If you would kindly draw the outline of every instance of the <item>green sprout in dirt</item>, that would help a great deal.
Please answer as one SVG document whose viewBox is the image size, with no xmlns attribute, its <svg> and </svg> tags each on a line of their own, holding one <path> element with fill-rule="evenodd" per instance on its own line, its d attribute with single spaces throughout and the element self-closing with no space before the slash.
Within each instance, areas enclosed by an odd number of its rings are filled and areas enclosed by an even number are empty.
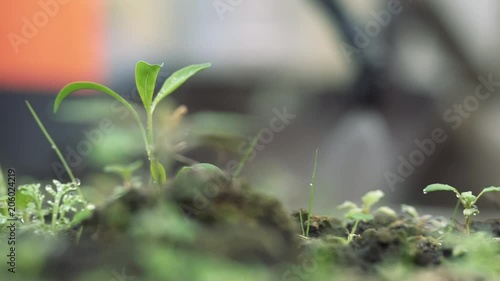
<svg viewBox="0 0 500 281">
<path fill-rule="evenodd" d="M 319 149 L 317 149 L 315 153 L 315 157 L 313 171 L 312 177 L 310 185 L 311 188 L 310 193 L 308 208 L 308 214 L 307 218 L 306 229 L 304 229 L 304 225 L 302 219 L 302 210 L 299 210 L 299 216 L 302 233 L 303 234 L 298 236 L 304 239 L 308 239 L 309 237 L 309 233 L 311 221 L 311 216 L 315 187 L 316 178 L 317 162 Z"/>
<path fill-rule="evenodd" d="M 477 200 L 485 193 L 490 192 L 500 192 L 500 187 L 488 187 L 483 189 L 477 196 L 473 195 L 471 191 L 464 192 L 460 193 L 457 189 L 449 185 L 443 184 L 431 184 L 424 189 L 422 193 L 427 194 L 428 192 L 443 191 L 450 191 L 454 192 L 462 205 L 464 209 L 463 212 L 465 219 L 466 234 L 468 235 L 470 234 L 471 216 L 479 215 L 479 210 L 476 204 Z"/>
<path fill-rule="evenodd" d="M 132 188 L 137 187 L 138 183 L 138 182 L 134 176 L 133 178 L 133 173 L 139 169 L 143 166 L 143 162 L 139 160 L 134 162 L 127 165 L 113 164 L 115 165 L 108 165 L 104 167 L 104 171 L 108 173 L 113 173 L 121 177 L 123 182 L 123 186 L 124 190 L 128 190 Z"/>
<path fill-rule="evenodd" d="M 78 186 L 74 182 L 63 184 L 56 180 L 53 180 L 54 188 L 50 185 L 46 185 L 45 189 L 52 200 L 45 200 L 45 196 L 40 189 L 41 184 L 31 184 L 20 186 L 19 189 L 21 196 L 19 200 L 28 202 L 22 213 L 24 221 L 30 223 L 36 230 L 55 234 L 63 230 L 67 230 L 81 221 L 90 215 L 94 207 L 93 205 L 87 203 L 82 196 L 77 193 Z"/>
<path fill-rule="evenodd" d="M 54 106 L 54 111 L 56 113 L 62 101 L 69 95 L 74 92 L 81 90 L 95 90 L 100 91 L 113 97 L 125 106 L 132 114 L 138 125 L 142 135 L 150 165 L 150 173 L 155 183 L 163 185 L 166 181 L 166 173 L 163 166 L 159 161 L 156 151 L 156 145 L 153 128 L 153 114 L 155 109 L 159 102 L 171 94 L 191 77 L 198 72 L 211 66 L 209 63 L 186 66 L 172 74 L 164 83 L 159 91 L 153 99 L 157 77 L 162 66 L 156 64 L 152 65 L 140 60 L 136 65 L 135 72 L 135 77 L 136 85 L 146 113 L 146 129 L 138 113 L 131 104 L 114 91 L 107 87 L 98 83 L 83 81 L 70 83 L 61 90 L 56 98 Z"/>
<path fill-rule="evenodd" d="M 344 215 L 347 219 L 354 220 L 355 222 L 348 236 L 348 242 L 351 242 L 356 235 L 357 228 L 360 222 L 362 221 L 366 222 L 374 219 L 374 217 L 371 213 L 371 207 L 381 200 L 380 199 L 385 195 L 381 190 L 377 190 L 366 193 L 362 198 L 362 206 L 360 207 L 356 204 L 350 201 L 346 201 L 337 208 L 342 209 L 348 209 L 347 213 Z"/>
</svg>

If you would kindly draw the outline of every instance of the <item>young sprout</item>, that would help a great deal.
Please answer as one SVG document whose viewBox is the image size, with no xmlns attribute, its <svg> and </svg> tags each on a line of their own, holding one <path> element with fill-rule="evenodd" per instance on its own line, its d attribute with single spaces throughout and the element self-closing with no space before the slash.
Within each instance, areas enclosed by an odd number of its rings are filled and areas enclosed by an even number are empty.
<svg viewBox="0 0 500 281">
<path fill-rule="evenodd" d="M 137 170 L 143 166 L 143 162 L 139 160 L 127 165 L 114 164 L 116 165 L 108 165 L 104 167 L 104 171 L 108 173 L 113 173 L 118 175 L 122 178 L 123 182 L 123 186 L 125 189 L 129 189 L 133 187 L 133 173 Z"/>
<path fill-rule="evenodd" d="M 309 237 L 309 233 L 311 221 L 311 215 L 314 196 L 316 178 L 317 164 L 319 149 L 316 149 L 315 156 L 314 164 L 311 182 L 310 185 L 311 189 L 310 192 L 308 208 L 307 212 L 308 212 L 306 225 L 306 229 L 304 229 L 304 225 L 302 219 L 302 210 L 299 210 L 299 218 L 302 231 L 302 235 L 298 236 L 303 239 L 308 239 Z"/>
<path fill-rule="evenodd" d="M 464 209 L 463 212 L 465 219 L 466 234 L 468 235 L 470 234 L 471 216 L 479 215 L 479 210 L 476 204 L 477 200 L 485 193 L 490 192 L 500 192 L 500 187 L 488 187 L 483 189 L 477 196 L 473 195 L 471 191 L 464 192 L 460 193 L 457 189 L 449 185 L 443 184 L 431 184 L 424 189 L 422 193 L 427 194 L 428 192 L 443 191 L 450 191 L 454 192 L 462 205 Z"/>
<path fill-rule="evenodd" d="M 146 129 L 138 113 L 133 106 L 118 94 L 106 86 L 97 83 L 84 81 L 70 83 L 63 88 L 59 93 L 56 98 L 54 106 L 54 113 L 57 111 L 62 101 L 69 95 L 74 92 L 81 90 L 95 90 L 100 91 L 113 97 L 125 106 L 132 114 L 141 132 L 150 164 L 150 173 L 155 183 L 163 185 L 166 181 L 166 173 L 156 154 L 156 144 L 153 129 L 153 114 L 158 103 L 171 94 L 191 77 L 198 72 L 211 66 L 209 63 L 193 65 L 188 66 L 177 71 L 170 76 L 165 82 L 154 98 L 154 93 L 157 77 L 162 65 L 152 65 L 140 60 L 136 65 L 135 72 L 135 79 L 137 88 L 146 113 Z"/>
<path fill-rule="evenodd" d="M 351 230 L 348 237 L 348 242 L 351 242 L 356 235 L 356 231 L 360 221 L 370 221 L 374 219 L 374 217 L 371 213 L 371 207 L 377 203 L 385 194 L 380 190 L 376 190 L 366 193 L 362 198 L 362 206 L 360 207 L 356 204 L 350 201 L 346 201 L 337 208 L 340 209 L 348 209 L 347 213 L 344 215 L 347 219 L 351 219 L 355 221 L 354 225 Z"/>
</svg>

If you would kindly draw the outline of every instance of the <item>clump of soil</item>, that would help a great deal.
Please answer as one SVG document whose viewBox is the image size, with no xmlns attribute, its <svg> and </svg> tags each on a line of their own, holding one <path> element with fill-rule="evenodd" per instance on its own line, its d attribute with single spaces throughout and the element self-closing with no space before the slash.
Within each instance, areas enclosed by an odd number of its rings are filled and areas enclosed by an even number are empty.
<svg viewBox="0 0 500 281">
<path fill-rule="evenodd" d="M 150 251 L 169 251 L 174 249 L 176 253 L 187 253 L 193 257 L 207 257 L 211 259 L 225 260 L 261 269 L 266 267 L 276 277 L 285 280 L 294 280 L 289 269 L 316 261 L 329 276 L 343 276 L 349 272 L 362 279 L 379 277 L 384 266 L 394 263 L 416 271 L 414 276 L 453 276 L 442 265 L 463 259 L 465 254 L 457 255 L 453 244 L 442 245 L 440 240 L 452 227 L 429 227 L 429 218 L 422 219 L 399 216 L 393 212 L 375 211 L 373 220 L 359 223 L 351 242 L 347 241 L 355 222 L 332 217 L 311 215 L 308 238 L 300 237 L 307 226 L 309 215 L 305 209 L 288 214 L 279 201 L 255 191 L 212 166 L 200 164 L 183 169 L 174 181 L 160 193 L 153 190 L 131 190 L 101 207 L 88 219 L 74 229 L 76 233 L 83 226 L 78 245 L 69 246 L 53 254 L 49 259 L 45 271 L 49 280 L 72 280 L 83 273 L 98 269 L 104 264 L 117 268 L 127 267 L 129 273 L 139 276 L 146 274 L 143 258 L 154 254 Z M 496 237 L 500 236 L 500 219 L 472 223 L 472 230 L 487 232 Z M 160 214 L 144 225 L 137 219 L 153 211 Z M 170 221 L 166 228 L 159 227 L 166 221 Z"/>
</svg>

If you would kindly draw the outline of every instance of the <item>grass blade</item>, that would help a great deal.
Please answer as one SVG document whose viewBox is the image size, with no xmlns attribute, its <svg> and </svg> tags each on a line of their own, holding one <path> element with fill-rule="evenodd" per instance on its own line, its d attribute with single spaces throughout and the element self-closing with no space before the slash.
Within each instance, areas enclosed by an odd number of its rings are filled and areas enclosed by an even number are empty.
<svg viewBox="0 0 500 281">
<path fill-rule="evenodd" d="M 309 237 L 310 221 L 311 214 L 313 201 L 316 178 L 317 165 L 318 155 L 319 149 L 317 149 L 315 153 L 315 156 L 314 165 L 312 177 L 311 184 L 310 183 L 311 188 L 309 200 L 308 211 L 308 218 L 306 232 L 305 236 L 308 237 Z"/>
<path fill-rule="evenodd" d="M 25 101 L 26 104 L 31 113 L 41 130 L 44 135 L 51 145 L 52 149 L 54 149 L 56 153 L 71 179 L 74 184 L 75 182 L 78 192 L 83 199 L 84 197 L 79 187 L 79 184 L 76 184 L 77 183 L 77 181 L 62 154 L 53 140 L 49 134 L 41 121 L 29 102 Z"/>
<path fill-rule="evenodd" d="M 183 68 L 175 72 L 166 80 L 155 98 L 152 103 L 151 112 L 153 112 L 158 103 L 169 95 L 177 89 L 191 77 L 198 72 L 207 68 L 211 66 L 210 62 L 209 63 L 201 64 L 191 65 Z"/>
</svg>

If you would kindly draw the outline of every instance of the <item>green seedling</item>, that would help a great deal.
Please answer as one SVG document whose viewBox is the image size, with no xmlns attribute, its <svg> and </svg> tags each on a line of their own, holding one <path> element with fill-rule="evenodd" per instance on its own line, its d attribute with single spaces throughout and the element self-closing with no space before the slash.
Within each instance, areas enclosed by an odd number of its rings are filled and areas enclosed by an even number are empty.
<svg viewBox="0 0 500 281">
<path fill-rule="evenodd" d="M 26 104 L 33 117 L 37 123 L 42 132 L 48 141 L 51 145 L 52 149 L 54 149 L 57 155 L 67 172 L 70 177 L 72 182 L 77 186 L 77 190 L 81 197 L 83 198 L 83 194 L 80 189 L 79 187 L 80 183 L 79 179 L 75 178 L 65 159 L 57 146 L 41 121 L 35 111 L 31 105 L 28 101 L 25 101 Z"/>
<path fill-rule="evenodd" d="M 464 209 L 463 212 L 465 219 L 466 234 L 469 235 L 470 233 L 471 217 L 479 214 L 479 210 L 476 204 L 478 200 L 484 193 L 493 192 L 500 192 L 500 187 L 488 187 L 483 189 L 477 196 L 473 195 L 471 191 L 468 191 L 460 193 L 457 189 L 449 185 L 443 184 L 431 184 L 424 189 L 422 193 L 427 194 L 428 192 L 443 191 L 449 191 L 454 192 L 462 205 Z"/>
<path fill-rule="evenodd" d="M 367 193 L 361 198 L 362 202 L 362 206 L 360 207 L 356 204 L 350 201 L 346 201 L 337 208 L 340 209 L 348 209 L 347 213 L 343 216 L 348 219 L 356 221 L 355 222 L 348 236 L 348 242 L 351 242 L 356 235 L 357 228 L 360 222 L 362 221 L 366 222 L 374 219 L 374 217 L 371 213 L 371 207 L 380 201 L 384 194 L 381 190 L 375 190 Z"/>
<path fill-rule="evenodd" d="M 63 88 L 57 96 L 54 105 L 54 113 L 56 113 L 62 101 L 69 95 L 74 92 L 81 90 L 97 90 L 109 95 L 117 100 L 125 106 L 132 114 L 139 127 L 145 146 L 147 155 L 150 162 L 150 174 L 156 184 L 164 184 L 166 181 L 166 174 L 164 166 L 160 163 L 156 151 L 156 144 L 154 134 L 153 113 L 157 106 L 161 101 L 172 93 L 196 73 L 211 66 L 209 63 L 192 65 L 188 66 L 177 71 L 170 76 L 163 84 L 161 88 L 153 99 L 157 77 L 162 66 L 156 64 L 152 65 L 140 60 L 136 65 L 135 72 L 135 77 L 136 85 L 146 113 L 146 129 L 144 123 L 138 113 L 131 104 L 114 91 L 107 87 L 98 83 L 83 81 L 70 83 Z"/>
<path fill-rule="evenodd" d="M 74 182 L 63 184 L 56 180 L 53 180 L 54 188 L 50 185 L 46 185 L 45 189 L 51 198 L 50 200 L 45 200 L 46 195 L 40 190 L 40 184 L 33 184 L 23 185 L 18 188 L 22 197 L 28 198 L 28 203 L 22 214 L 25 222 L 40 232 L 55 234 L 61 231 L 69 229 L 80 222 L 91 214 L 94 206 L 86 202 L 83 197 L 77 193 L 78 186 Z"/>
<path fill-rule="evenodd" d="M 129 189 L 133 187 L 134 186 L 134 182 L 133 173 L 139 169 L 143 166 L 143 162 L 140 160 L 127 165 L 114 164 L 116 165 L 108 165 L 104 167 L 104 171 L 108 173 L 113 173 L 121 177 L 123 181 L 123 186 L 125 189 Z"/>
<path fill-rule="evenodd" d="M 302 219 L 302 212 L 303 211 L 299 210 L 299 215 L 300 223 L 302 231 L 302 235 L 298 236 L 304 239 L 308 239 L 309 237 L 309 233 L 311 221 L 311 215 L 314 196 L 315 188 L 316 177 L 317 163 L 319 149 L 317 149 L 315 153 L 315 157 L 313 170 L 312 177 L 310 185 L 311 189 L 310 192 L 308 208 L 308 213 L 306 225 L 306 229 L 304 229 L 304 225 Z"/>
</svg>

